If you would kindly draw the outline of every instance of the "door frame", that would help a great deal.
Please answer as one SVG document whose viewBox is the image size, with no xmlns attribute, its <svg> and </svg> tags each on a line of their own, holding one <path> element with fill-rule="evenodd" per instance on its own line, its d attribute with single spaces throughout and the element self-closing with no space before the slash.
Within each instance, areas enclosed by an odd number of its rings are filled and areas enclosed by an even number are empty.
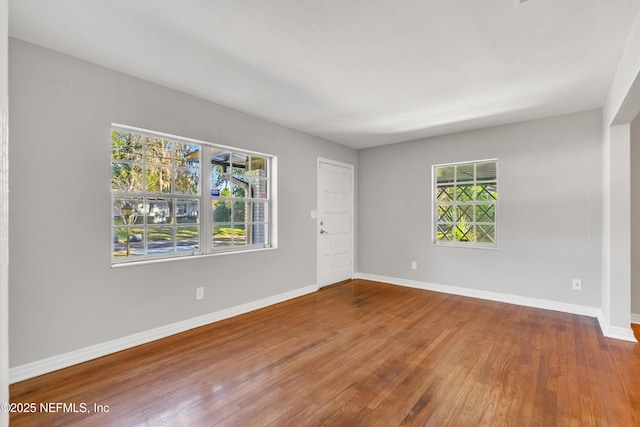
<svg viewBox="0 0 640 427">
<path fill-rule="evenodd" d="M 351 214 L 351 234 L 350 238 L 351 250 L 351 254 L 350 265 L 351 263 L 350 279 L 355 278 L 355 231 L 356 227 L 355 204 L 355 165 L 321 157 L 317 157 L 316 176 L 316 212 L 319 212 L 320 202 L 320 180 L 319 176 L 320 172 L 320 164 L 324 163 L 349 169 L 351 173 L 351 189 L 350 187 L 351 196 L 349 202 Z M 327 286 L 333 283 L 322 283 L 320 280 L 320 222 L 317 214 L 316 217 L 316 282 L 319 287 Z"/>
<path fill-rule="evenodd" d="M 0 59 L 0 101 L 0 159 L 0 283 L 0 403 L 9 402 L 9 315 L 8 294 L 9 280 L 8 274 L 9 262 L 8 245 L 9 223 L 9 211 L 8 207 L 9 199 L 8 126 L 8 40 L 8 0 L 0 0 Z M 8 411 L 0 412 L 0 426 L 7 426 L 9 422 L 9 416 Z"/>
</svg>

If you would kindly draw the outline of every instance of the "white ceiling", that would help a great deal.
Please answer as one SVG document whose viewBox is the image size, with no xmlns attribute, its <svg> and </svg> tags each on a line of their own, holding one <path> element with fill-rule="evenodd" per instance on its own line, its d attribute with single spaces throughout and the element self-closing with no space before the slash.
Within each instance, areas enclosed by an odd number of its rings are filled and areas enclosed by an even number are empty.
<svg viewBox="0 0 640 427">
<path fill-rule="evenodd" d="M 10 35 L 221 104 L 358 149 L 434 135 L 601 107 L 608 91 L 633 21 L 640 8 L 640 0 L 530 0 L 518 5 L 512 0 L 57 0 L 10 0 Z"/>
</svg>

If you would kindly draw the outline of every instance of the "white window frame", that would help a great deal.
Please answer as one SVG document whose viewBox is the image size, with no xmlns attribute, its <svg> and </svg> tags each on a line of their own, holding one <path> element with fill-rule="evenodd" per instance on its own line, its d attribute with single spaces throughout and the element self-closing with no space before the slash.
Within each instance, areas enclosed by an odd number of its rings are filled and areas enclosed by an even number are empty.
<svg viewBox="0 0 640 427">
<path fill-rule="evenodd" d="M 432 184 L 431 188 L 432 192 L 431 196 L 432 204 L 432 244 L 439 246 L 446 246 L 472 248 L 493 249 L 498 249 L 498 217 L 499 179 L 499 159 L 495 158 L 478 160 L 439 164 L 432 165 Z M 438 240 L 438 225 L 451 224 L 454 228 L 460 222 L 456 221 L 457 213 L 457 208 L 462 205 L 471 206 L 473 209 L 473 217 L 471 221 L 464 223 L 471 225 L 474 231 L 472 235 L 476 236 L 476 227 L 481 226 L 493 226 L 493 242 L 487 242 L 452 240 Z M 473 180 L 466 180 L 458 181 L 456 172 L 452 181 L 454 198 L 453 202 L 438 202 L 438 196 L 439 192 L 438 187 L 444 187 L 444 184 L 438 186 L 437 177 L 437 169 L 453 167 L 456 169 L 461 166 L 469 166 L 473 165 L 474 169 Z M 493 182 L 495 182 L 497 198 L 492 201 L 485 200 L 481 201 L 477 201 L 474 194 L 474 200 L 470 201 L 458 201 L 457 196 L 458 192 L 454 190 L 459 186 L 467 186 L 471 185 L 475 186 Z M 476 165 L 484 163 L 495 163 L 496 173 L 495 180 L 478 180 L 476 173 Z M 493 205 L 493 222 L 487 221 L 477 221 L 478 216 L 477 205 Z M 453 210 L 451 222 L 439 222 L 439 206 L 452 206 Z"/>
<path fill-rule="evenodd" d="M 153 193 L 146 190 L 132 192 L 126 191 L 111 190 L 111 200 L 110 204 L 111 214 L 111 267 L 135 264 L 183 259 L 188 257 L 218 255 L 249 252 L 277 248 L 276 229 L 276 202 L 275 198 L 277 157 L 269 154 L 158 132 L 120 124 L 113 123 L 110 128 L 110 135 L 112 130 L 134 133 L 146 137 L 161 138 L 182 143 L 197 145 L 200 147 L 200 191 L 198 195 L 184 195 Z M 116 236 L 115 229 L 123 226 L 115 224 L 113 217 L 115 200 L 129 197 L 165 198 L 177 200 L 184 199 L 199 200 L 198 224 L 199 228 L 199 243 L 198 248 L 192 251 L 178 252 L 167 254 L 151 255 L 146 253 L 146 236 L 144 239 L 145 255 L 114 257 L 115 249 L 114 236 Z M 213 152 L 218 150 L 227 151 L 231 153 L 250 156 L 257 156 L 266 160 L 266 176 L 262 180 L 266 186 L 266 196 L 258 198 L 213 195 L 212 186 L 212 177 L 211 156 Z M 264 204 L 265 208 L 264 229 L 265 233 L 264 241 L 259 244 L 232 245 L 213 247 L 214 239 L 213 234 L 214 226 L 212 205 L 215 200 L 229 201 L 233 207 L 234 202 L 255 202 Z M 154 225 L 147 223 L 146 218 L 143 225 L 135 228 L 144 228 L 145 234 Z M 166 226 L 176 227 L 180 224 L 171 224 Z M 115 160 L 110 157 L 110 163 Z M 229 174 L 234 175 L 230 169 Z"/>
</svg>

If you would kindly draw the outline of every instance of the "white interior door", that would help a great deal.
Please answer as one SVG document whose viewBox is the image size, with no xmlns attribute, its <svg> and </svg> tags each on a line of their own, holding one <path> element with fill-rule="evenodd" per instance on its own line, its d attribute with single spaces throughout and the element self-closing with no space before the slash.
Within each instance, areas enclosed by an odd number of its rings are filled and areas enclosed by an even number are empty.
<svg viewBox="0 0 640 427">
<path fill-rule="evenodd" d="M 318 159 L 317 191 L 318 199 L 317 233 L 318 279 L 318 286 L 324 286 L 344 280 L 352 278 L 354 271 L 354 223 L 353 219 L 354 203 L 354 166 L 324 159 Z"/>
</svg>

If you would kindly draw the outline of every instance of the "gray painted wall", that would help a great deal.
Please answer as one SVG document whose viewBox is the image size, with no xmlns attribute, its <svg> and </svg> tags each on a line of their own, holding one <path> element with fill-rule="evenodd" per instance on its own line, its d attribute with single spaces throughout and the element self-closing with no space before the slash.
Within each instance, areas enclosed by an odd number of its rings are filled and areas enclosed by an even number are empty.
<svg viewBox="0 0 640 427">
<path fill-rule="evenodd" d="M 631 167 L 631 314 L 640 315 L 640 165 L 640 115 L 635 118 L 631 124 L 631 153 L 630 157 Z"/>
<path fill-rule="evenodd" d="M 80 60 L 16 40 L 10 40 L 10 216 L 10 363 L 13 367 L 315 284 L 316 280 L 315 221 L 309 217 L 316 204 L 316 157 L 320 156 L 356 165 L 357 153 L 351 149 Z M 278 155 L 278 186 L 279 246 L 277 250 L 190 259 L 162 263 L 110 268 L 110 124 L 114 122 Z M 195 287 L 205 286 L 205 300 L 195 301 Z"/>
<path fill-rule="evenodd" d="M 357 164 L 357 272 L 470 288 L 596 307 L 600 306 L 602 211 L 602 118 L 598 110 L 372 148 L 360 152 L 101 67 L 16 40 L 10 40 L 11 214 L 10 237 L 10 363 L 16 366 L 315 284 L 316 280 L 315 224 L 308 213 L 315 208 L 316 156 Z M 118 268 L 110 268 L 110 162 L 109 129 L 113 122 L 270 153 L 279 156 L 279 249 L 271 251 L 200 258 Z M 489 250 L 440 247 L 431 245 L 431 164 L 499 157 L 499 250 Z M 583 279 L 582 292 L 571 291 L 571 278 Z M 204 301 L 194 299 L 196 286 L 206 287 Z M 409 269 L 412 260 L 418 261 L 418 271 Z"/>
<path fill-rule="evenodd" d="M 601 295 L 602 215 L 602 121 L 600 109 L 585 112 L 454 134 L 358 151 L 358 183 L 359 235 L 358 272 L 444 285 L 456 286 L 599 308 Z M 431 168 L 432 164 L 499 158 L 498 250 L 434 246 L 431 242 Z M 571 278 L 582 279 L 583 291 L 571 290 Z M 411 260 L 418 261 L 418 270 L 410 270 Z"/>
</svg>

